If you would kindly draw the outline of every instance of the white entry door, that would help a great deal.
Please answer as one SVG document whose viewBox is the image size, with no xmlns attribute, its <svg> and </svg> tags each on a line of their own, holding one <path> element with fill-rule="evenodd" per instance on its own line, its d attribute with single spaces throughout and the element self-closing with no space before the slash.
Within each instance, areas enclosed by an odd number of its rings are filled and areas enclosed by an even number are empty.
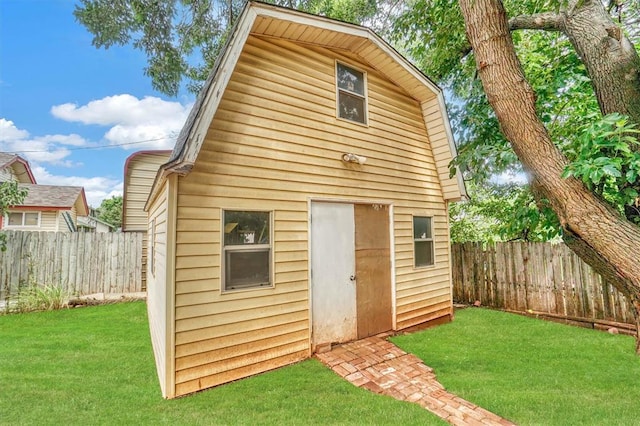
<svg viewBox="0 0 640 426">
<path fill-rule="evenodd" d="M 348 204 L 313 202 L 311 206 L 312 217 L 311 222 L 312 316 L 312 338 L 314 347 L 329 343 L 346 342 L 357 338 L 356 290 L 355 275 L 355 238 L 354 205 Z"/>
</svg>

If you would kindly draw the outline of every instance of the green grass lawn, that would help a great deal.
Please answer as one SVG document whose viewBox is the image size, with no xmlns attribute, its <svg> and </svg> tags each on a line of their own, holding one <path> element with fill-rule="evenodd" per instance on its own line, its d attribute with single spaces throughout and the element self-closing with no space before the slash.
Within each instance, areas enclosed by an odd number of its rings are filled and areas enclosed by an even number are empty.
<svg viewBox="0 0 640 426">
<path fill-rule="evenodd" d="M 150 343 L 145 304 L 138 302 L 46 312 L 0 316 L 0 425 L 83 424 L 133 425 L 150 424 L 193 425 L 220 424 L 368 424 L 421 425 L 444 424 L 441 420 L 417 405 L 374 394 L 349 384 L 315 360 L 308 361 L 185 397 L 169 401 L 161 399 Z"/>
<path fill-rule="evenodd" d="M 522 425 L 640 425 L 640 357 L 635 355 L 634 338 L 563 325 L 506 313 L 480 309 L 465 309 L 457 312 L 453 323 L 409 335 L 395 337 L 391 340 L 406 351 L 414 353 L 435 369 L 439 381 L 450 391 L 474 403 Z"/>
</svg>

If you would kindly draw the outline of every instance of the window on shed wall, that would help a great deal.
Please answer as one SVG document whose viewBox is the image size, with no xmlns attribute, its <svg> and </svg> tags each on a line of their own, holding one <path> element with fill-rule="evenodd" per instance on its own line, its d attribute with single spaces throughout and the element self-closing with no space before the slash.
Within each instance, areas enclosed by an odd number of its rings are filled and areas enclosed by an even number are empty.
<svg viewBox="0 0 640 426">
<path fill-rule="evenodd" d="M 40 227 L 40 212 L 10 212 L 7 216 L 6 222 L 7 226 L 26 227 Z"/>
<path fill-rule="evenodd" d="M 421 267 L 430 266 L 434 265 L 434 246 L 432 224 L 432 217 L 414 216 L 413 219 L 414 256 L 414 267 Z"/>
<path fill-rule="evenodd" d="M 224 237 L 223 248 L 223 291 L 253 288 L 267 287 L 272 285 L 271 274 L 271 213 L 266 211 L 247 211 L 225 210 L 223 214 Z"/>
<path fill-rule="evenodd" d="M 337 101 L 338 117 L 359 123 L 366 124 L 367 120 L 366 78 L 366 74 L 336 61 Z"/>
</svg>

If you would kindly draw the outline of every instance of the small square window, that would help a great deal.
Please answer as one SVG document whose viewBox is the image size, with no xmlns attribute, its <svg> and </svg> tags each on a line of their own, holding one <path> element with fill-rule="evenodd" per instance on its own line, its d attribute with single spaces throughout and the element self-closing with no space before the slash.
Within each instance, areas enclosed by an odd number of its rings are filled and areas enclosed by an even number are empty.
<svg viewBox="0 0 640 426">
<path fill-rule="evenodd" d="M 24 227 L 38 227 L 40 220 L 40 212 L 10 212 L 7 216 L 7 226 Z"/>
<path fill-rule="evenodd" d="M 271 286 L 271 213 L 262 211 L 224 211 L 223 268 L 224 272 L 223 287 L 224 291 Z"/>
<path fill-rule="evenodd" d="M 8 225 L 11 226 L 22 226 L 23 213 L 19 212 L 20 213 L 9 213 L 8 218 Z"/>
<path fill-rule="evenodd" d="M 432 217 L 425 217 L 413 216 L 414 258 L 414 266 L 419 267 L 430 266 L 434 265 L 434 246 L 432 226 Z"/>
<path fill-rule="evenodd" d="M 338 117 L 365 124 L 367 120 L 366 89 L 365 73 L 337 62 L 336 71 L 336 76 L 338 92 L 337 97 L 337 101 Z"/>
<path fill-rule="evenodd" d="M 24 225 L 27 226 L 38 226 L 38 222 L 39 214 L 37 213 L 25 213 L 24 216 Z"/>
<path fill-rule="evenodd" d="M 250 287 L 268 286 L 270 283 L 269 269 L 270 255 L 269 248 L 253 250 L 241 251 L 227 250 L 225 260 L 226 264 L 225 271 L 225 277 L 226 289 L 236 289 Z"/>
</svg>

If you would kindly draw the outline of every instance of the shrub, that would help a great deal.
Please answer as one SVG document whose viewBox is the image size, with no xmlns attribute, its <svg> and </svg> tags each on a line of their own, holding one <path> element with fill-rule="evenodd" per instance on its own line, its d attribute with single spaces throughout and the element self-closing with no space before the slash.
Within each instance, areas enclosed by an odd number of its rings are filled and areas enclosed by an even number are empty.
<svg viewBox="0 0 640 426">
<path fill-rule="evenodd" d="M 69 293 L 60 287 L 48 285 L 41 286 L 36 284 L 32 284 L 20 290 L 15 303 L 11 310 L 17 312 L 26 312 L 52 310 L 62 309 L 68 307 L 68 302 L 70 297 Z"/>
</svg>

